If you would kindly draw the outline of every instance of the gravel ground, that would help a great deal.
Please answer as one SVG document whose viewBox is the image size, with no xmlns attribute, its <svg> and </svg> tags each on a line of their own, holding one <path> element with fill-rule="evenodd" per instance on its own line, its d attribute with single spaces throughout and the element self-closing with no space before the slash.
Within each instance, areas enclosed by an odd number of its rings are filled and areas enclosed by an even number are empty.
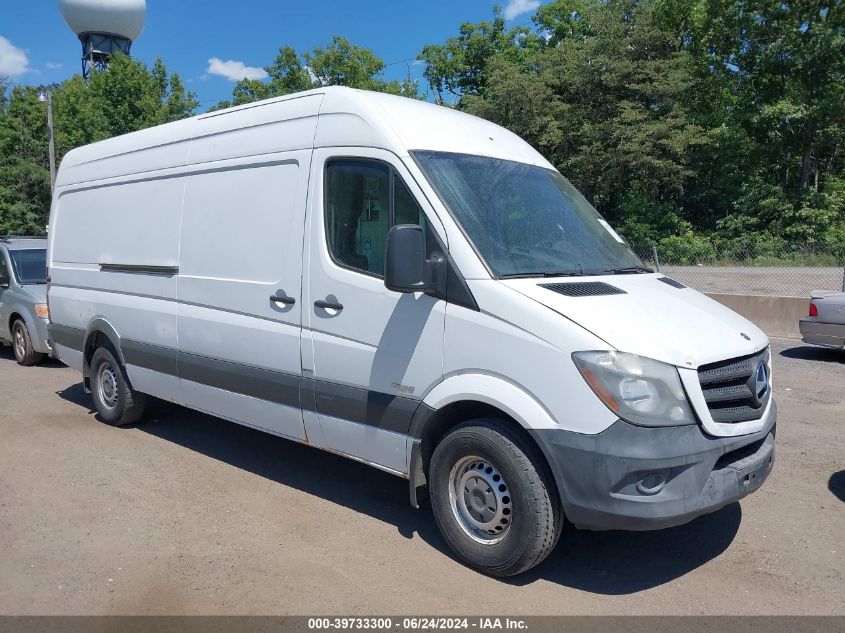
<svg viewBox="0 0 845 633">
<path fill-rule="evenodd" d="M 661 272 L 701 292 L 796 297 L 809 297 L 813 290 L 838 291 L 843 287 L 843 267 L 834 268 L 816 267 L 728 267 L 702 266 L 675 266 L 663 265 Z"/>
<path fill-rule="evenodd" d="M 845 396 L 845 355 L 803 346 L 797 341 L 773 341 L 776 395 L 780 409 L 776 465 L 768 483 L 756 494 L 685 526 L 652 533 L 566 531 L 556 552 L 536 570 L 508 582 L 486 578 L 452 560 L 428 511 L 409 508 L 406 482 L 357 463 L 171 405 L 156 403 L 144 425 L 118 430 L 97 422 L 76 373 L 55 363 L 29 369 L 17 367 L 7 349 L 0 350 L 0 559 L 0 614 L 515 614 L 845 614 Z"/>
</svg>

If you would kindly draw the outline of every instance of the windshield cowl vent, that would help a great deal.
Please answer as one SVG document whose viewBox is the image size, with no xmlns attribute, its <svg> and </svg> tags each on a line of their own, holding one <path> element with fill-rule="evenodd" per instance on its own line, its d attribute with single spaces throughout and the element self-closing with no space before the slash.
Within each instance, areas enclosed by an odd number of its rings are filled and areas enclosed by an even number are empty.
<svg viewBox="0 0 845 633">
<path fill-rule="evenodd" d="M 540 284 L 540 286 L 547 289 L 569 297 L 581 297 L 610 295 L 627 294 L 624 290 L 603 282 L 572 282 L 570 283 L 560 283 Z"/>
</svg>

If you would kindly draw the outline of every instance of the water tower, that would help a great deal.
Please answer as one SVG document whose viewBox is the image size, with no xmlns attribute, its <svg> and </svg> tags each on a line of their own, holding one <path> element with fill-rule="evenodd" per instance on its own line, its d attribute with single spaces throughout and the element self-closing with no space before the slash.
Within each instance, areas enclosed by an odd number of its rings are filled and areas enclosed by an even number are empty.
<svg viewBox="0 0 845 633">
<path fill-rule="evenodd" d="M 83 47 L 82 64 L 82 75 L 87 79 L 93 69 L 106 69 L 110 55 L 117 53 L 130 54 L 131 45 L 143 29 L 146 11 L 146 0 L 59 0 L 59 6 L 66 22 L 79 38 Z"/>
</svg>

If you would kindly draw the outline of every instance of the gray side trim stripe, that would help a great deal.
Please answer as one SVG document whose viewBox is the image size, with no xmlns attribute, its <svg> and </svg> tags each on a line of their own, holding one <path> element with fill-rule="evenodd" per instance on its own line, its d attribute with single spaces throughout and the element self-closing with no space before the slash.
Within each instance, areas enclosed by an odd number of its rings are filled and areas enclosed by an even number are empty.
<svg viewBox="0 0 845 633">
<path fill-rule="evenodd" d="M 403 434 L 409 434 L 411 422 L 421 403 L 416 399 L 308 378 L 293 374 L 182 352 L 169 348 L 123 339 L 120 344 L 122 354 L 127 364 L 178 377 L 201 384 L 257 398 Z M 49 329 L 51 338 L 55 343 L 80 351 L 84 347 L 85 330 L 50 323 Z"/>
<path fill-rule="evenodd" d="M 84 345 L 85 333 L 82 329 L 66 326 L 50 323 L 48 326 L 48 332 L 50 340 L 59 345 L 78 351 L 82 351 Z"/>
<path fill-rule="evenodd" d="M 300 405 L 303 410 L 315 412 L 317 411 L 316 380 L 308 378 L 300 378 Z"/>
<path fill-rule="evenodd" d="M 171 375 L 177 376 L 177 351 L 169 348 L 124 339 L 121 343 L 121 349 L 126 363 L 147 369 Z"/>
<path fill-rule="evenodd" d="M 300 377 L 292 374 L 181 352 L 178 356 L 178 372 L 180 377 L 186 380 L 293 407 L 300 408 Z"/>
<path fill-rule="evenodd" d="M 408 434 L 413 416 L 421 401 L 391 394 L 311 379 L 303 379 L 303 382 L 314 382 L 316 393 L 316 411 L 320 414 L 353 421 L 402 434 Z"/>
</svg>

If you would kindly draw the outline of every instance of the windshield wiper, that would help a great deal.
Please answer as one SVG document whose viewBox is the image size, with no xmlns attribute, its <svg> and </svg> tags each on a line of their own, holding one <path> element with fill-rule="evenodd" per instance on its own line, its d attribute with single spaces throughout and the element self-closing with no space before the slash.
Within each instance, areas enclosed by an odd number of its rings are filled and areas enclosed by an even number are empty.
<svg viewBox="0 0 845 633">
<path fill-rule="evenodd" d="M 637 266 L 614 268 L 603 271 L 604 273 L 619 274 L 630 274 L 647 273 L 651 273 L 656 272 L 652 269 L 644 266 Z"/>
<path fill-rule="evenodd" d="M 546 278 L 553 277 L 563 277 L 586 276 L 595 275 L 596 273 L 577 271 L 544 271 L 540 272 L 536 272 L 514 273 L 499 275 L 499 279 L 535 278 L 540 277 Z"/>
</svg>

